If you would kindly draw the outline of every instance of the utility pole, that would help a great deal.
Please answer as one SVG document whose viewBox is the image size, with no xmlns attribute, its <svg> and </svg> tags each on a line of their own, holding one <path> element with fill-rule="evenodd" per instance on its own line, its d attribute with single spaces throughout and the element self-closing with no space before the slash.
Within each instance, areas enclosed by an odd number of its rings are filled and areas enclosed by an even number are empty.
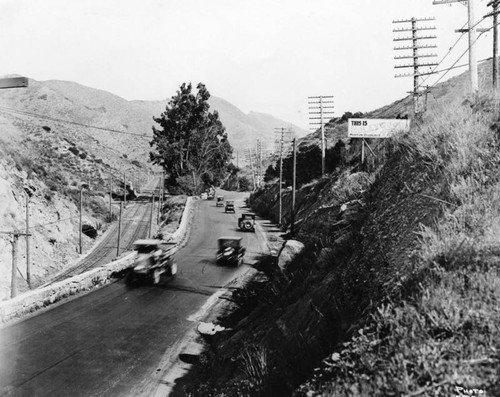
<svg viewBox="0 0 500 397">
<path fill-rule="evenodd" d="M 123 202 L 120 202 L 119 216 L 118 225 L 117 247 L 117 258 L 120 254 L 120 250 L 121 234 L 122 216 L 123 206 Z"/>
<path fill-rule="evenodd" d="M 476 25 L 479 23 L 476 19 L 475 10 L 476 0 L 434 0 L 433 5 L 449 4 L 454 3 L 467 1 L 468 5 L 468 28 L 463 30 L 455 30 L 459 33 L 468 32 L 469 48 L 468 52 L 469 56 L 469 72 L 470 76 L 471 92 L 475 95 L 479 94 L 478 74 L 476 42 L 477 40 L 477 34 Z"/>
<path fill-rule="evenodd" d="M 256 141 L 256 165 L 258 178 L 257 179 L 258 186 L 261 187 L 262 185 L 263 179 L 263 175 L 262 166 L 263 168 L 262 161 L 262 143 L 260 137 L 258 137 Z"/>
<path fill-rule="evenodd" d="M 418 22 L 425 21 L 432 21 L 436 19 L 433 17 L 429 18 L 413 18 L 405 20 L 395 20 L 392 24 L 412 24 L 408 27 L 393 29 L 393 33 L 411 32 L 411 37 L 406 36 L 393 38 L 393 41 L 409 41 L 413 42 L 410 46 L 394 47 L 395 51 L 404 51 L 411 50 L 412 53 L 394 57 L 395 60 L 410 59 L 414 61 L 410 64 L 396 65 L 395 68 L 412 68 L 414 73 L 406 74 L 400 74 L 395 76 L 396 78 L 403 77 L 413 77 L 413 91 L 411 93 L 413 97 L 413 111 L 415 115 L 421 113 L 423 108 L 419 100 L 421 93 L 419 81 L 420 77 L 432 73 L 421 73 L 420 67 L 428 67 L 437 66 L 438 64 L 434 62 L 422 63 L 418 62 L 420 58 L 429 58 L 436 57 L 438 54 L 420 54 L 419 49 L 437 48 L 435 44 L 424 45 L 419 42 L 422 40 L 432 40 L 436 39 L 436 35 L 419 36 L 419 32 L 424 31 L 435 30 L 435 27 L 422 27 L 418 26 Z"/>
<path fill-rule="evenodd" d="M 109 211 L 110 221 L 111 223 L 113 213 L 112 210 L 112 178 L 110 175 L 109 180 Z"/>
<path fill-rule="evenodd" d="M 13 237 L 12 248 L 13 249 L 12 254 L 12 264 L 11 285 L 11 298 L 14 298 L 17 294 L 17 281 L 16 283 L 17 277 L 17 247 L 19 235 L 14 233 Z"/>
<path fill-rule="evenodd" d="M 488 3 L 487 6 L 492 6 L 493 10 L 490 14 L 484 16 L 484 19 L 488 17 L 493 16 L 493 48 L 492 69 L 492 82 L 495 93 L 498 86 L 498 29 L 497 25 L 498 23 L 498 19 L 500 0 L 493 0 Z"/>
<path fill-rule="evenodd" d="M 17 270 L 18 272 L 17 263 L 17 255 L 18 249 L 17 251 L 18 238 L 21 236 L 31 236 L 31 233 L 23 233 L 15 231 L 13 232 L 3 232 L 2 230 L 1 234 L 6 234 L 13 235 L 13 239 L 12 243 L 13 247 L 12 256 L 12 263 L 11 286 L 11 298 L 14 298 L 17 294 Z"/>
<path fill-rule="evenodd" d="M 14 298 L 17 294 L 17 256 L 18 248 L 17 250 L 19 236 L 24 236 L 28 237 L 32 235 L 30 233 L 12 232 L 4 232 L 7 234 L 13 234 L 12 249 L 12 263 L 11 286 L 11 298 Z"/>
<path fill-rule="evenodd" d="M 162 176 L 160 176 L 159 194 L 158 203 L 158 207 L 157 224 L 161 223 L 160 222 L 161 212 L 162 202 L 162 198 L 163 194 L 162 189 Z"/>
<path fill-rule="evenodd" d="M 83 202 L 83 184 L 81 184 L 80 189 L 80 196 L 79 215 L 79 254 L 82 254 L 83 251 L 82 246 L 82 227 L 83 229 L 82 222 Z"/>
<path fill-rule="evenodd" d="M 247 149 L 247 151 L 248 161 L 250 162 L 252 173 L 253 180 L 254 190 L 256 190 L 256 177 L 253 162 L 253 156 L 252 151 L 251 149 Z"/>
<path fill-rule="evenodd" d="M 292 188 L 292 195 L 291 216 L 291 236 L 293 237 L 295 234 L 295 215 L 296 193 L 296 157 L 297 159 L 296 152 L 296 140 L 297 139 L 293 138 L 293 167 Z"/>
<path fill-rule="evenodd" d="M 153 192 L 151 204 L 150 218 L 149 227 L 148 238 L 151 238 L 152 230 L 153 217 L 154 209 L 154 192 Z"/>
<path fill-rule="evenodd" d="M 124 171 L 123 178 L 123 186 L 124 198 L 123 200 L 124 202 L 125 207 L 127 203 L 127 195 L 126 178 L 126 174 Z"/>
<path fill-rule="evenodd" d="M 280 226 L 282 223 L 282 199 L 283 177 L 283 158 L 286 149 L 287 154 L 289 151 L 289 147 L 285 148 L 285 143 L 289 144 L 289 141 L 285 142 L 285 132 L 291 135 L 291 131 L 289 128 L 288 130 L 283 127 L 279 128 L 275 128 L 275 133 L 280 134 L 279 139 L 274 142 L 278 144 L 279 158 L 279 213 L 278 222 Z"/>
<path fill-rule="evenodd" d="M 26 194 L 26 234 L 25 232 L 26 240 L 26 278 L 28 286 L 31 290 L 31 276 L 30 255 L 30 240 L 29 227 L 30 229 L 29 222 L 29 196 L 30 195 Z"/>
<path fill-rule="evenodd" d="M 323 96 L 314 96 L 308 97 L 309 111 L 309 123 L 315 131 L 319 124 L 321 131 L 321 142 L 322 164 L 322 177 L 326 171 L 325 159 L 326 157 L 325 124 L 325 118 L 327 123 L 334 116 L 333 96 Z"/>
</svg>

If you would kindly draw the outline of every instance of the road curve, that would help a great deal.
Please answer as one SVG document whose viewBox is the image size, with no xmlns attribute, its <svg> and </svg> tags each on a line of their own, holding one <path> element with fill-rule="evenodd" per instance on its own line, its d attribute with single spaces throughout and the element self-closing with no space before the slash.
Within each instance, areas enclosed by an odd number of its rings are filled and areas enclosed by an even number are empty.
<svg viewBox="0 0 500 397">
<path fill-rule="evenodd" d="M 0 329 L 0 394 L 10 396 L 131 396 L 138 385 L 152 379 L 158 379 L 159 364 L 166 351 L 177 343 L 195 325 L 187 319 L 219 288 L 246 270 L 247 264 L 237 268 L 219 267 L 214 264 L 217 237 L 221 235 L 242 235 L 247 249 L 246 263 L 260 253 L 264 243 L 258 240 L 255 234 L 239 232 L 236 227 L 236 220 L 243 204 L 244 194 L 224 192 L 226 197 L 236 199 L 237 214 L 225 214 L 222 208 L 216 208 L 214 201 L 197 201 L 195 205 L 195 215 L 189 240 L 186 246 L 175 255 L 180 271 L 175 279 L 163 280 L 159 286 L 142 286 L 130 289 L 121 280 L 96 291 L 64 303 L 28 319 Z"/>
</svg>

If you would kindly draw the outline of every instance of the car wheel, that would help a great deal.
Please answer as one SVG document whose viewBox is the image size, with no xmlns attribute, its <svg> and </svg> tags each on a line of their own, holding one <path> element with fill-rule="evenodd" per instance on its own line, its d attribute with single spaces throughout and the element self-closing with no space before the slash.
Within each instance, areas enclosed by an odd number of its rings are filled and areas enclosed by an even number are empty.
<svg viewBox="0 0 500 397">
<path fill-rule="evenodd" d="M 243 228 L 246 230 L 250 230 L 252 229 L 252 225 L 251 222 L 247 221 L 243 223 Z"/>
</svg>

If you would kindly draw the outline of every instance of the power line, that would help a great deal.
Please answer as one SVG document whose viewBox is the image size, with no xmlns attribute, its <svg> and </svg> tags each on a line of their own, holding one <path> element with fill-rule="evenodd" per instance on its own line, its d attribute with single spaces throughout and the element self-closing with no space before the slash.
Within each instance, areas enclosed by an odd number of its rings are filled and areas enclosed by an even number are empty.
<svg viewBox="0 0 500 397">
<path fill-rule="evenodd" d="M 434 68 L 429 75 L 430 76 L 425 77 L 421 84 L 417 87 L 420 89 L 431 76 L 431 74 L 437 73 L 441 72 L 436 70 L 448 56 L 451 52 L 456 46 L 461 39 L 465 36 L 465 32 L 462 32 L 462 33 L 452 46 L 450 47 L 448 51 L 445 55 Z M 460 30 L 464 29 L 467 25 L 467 21 L 465 23 Z"/>
<path fill-rule="evenodd" d="M 449 72 L 449 71 L 453 70 L 458 62 L 468 53 L 469 49 L 467 48 L 460 56 L 444 74 L 431 86 L 428 88 L 432 88 L 436 86 Z M 490 30 L 494 28 L 492 27 L 480 32 L 480 33 L 472 44 L 475 44 L 483 34 L 490 31 Z M 500 23 L 497 23 L 497 25 L 500 24 Z"/>
<path fill-rule="evenodd" d="M 118 133 L 127 135 L 138 136 L 143 138 L 147 138 L 147 135 L 143 134 L 134 133 L 123 131 L 102 127 L 92 125 L 73 121 L 56 118 L 35 113 L 16 109 L 11 108 L 3 106 L 0 106 L 0 110 L 9 113 L 16 113 L 29 116 L 34 117 L 45 120 L 64 123 L 78 126 L 100 130 L 108 132 Z"/>
</svg>

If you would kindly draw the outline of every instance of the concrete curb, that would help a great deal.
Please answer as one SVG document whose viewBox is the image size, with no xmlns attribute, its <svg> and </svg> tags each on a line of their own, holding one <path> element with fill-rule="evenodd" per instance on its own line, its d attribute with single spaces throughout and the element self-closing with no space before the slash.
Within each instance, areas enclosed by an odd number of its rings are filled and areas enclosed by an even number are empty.
<svg viewBox="0 0 500 397">
<path fill-rule="evenodd" d="M 10 300 L 0 302 L 0 321 L 3 323 L 19 318 L 55 303 L 63 299 L 83 291 L 87 291 L 92 289 L 109 283 L 113 274 L 131 265 L 133 257 L 133 253 L 131 253 L 114 262 L 81 274 L 39 289 L 33 290 L 14 298 Z"/>
<path fill-rule="evenodd" d="M 194 197 L 188 197 L 186 201 L 185 205 L 179 226 L 175 232 L 170 236 L 170 241 L 174 242 L 177 246 L 175 247 L 174 252 L 175 252 L 185 245 L 189 236 L 190 227 L 189 227 L 193 218 L 192 216 L 194 211 L 194 205 L 197 199 Z"/>
<path fill-rule="evenodd" d="M 0 324 L 5 324 L 13 320 L 21 318 L 40 309 L 44 308 L 63 299 L 79 293 L 103 286 L 110 283 L 113 275 L 131 266 L 135 254 L 132 252 L 117 260 L 103 266 L 44 287 L 27 292 L 12 299 L 4 301 L 0 301 Z M 177 245 L 174 249 L 176 251 L 182 247 L 186 242 L 189 234 L 189 226 L 191 222 L 195 199 L 188 196 L 178 229 L 173 234 L 171 238 Z"/>
</svg>

